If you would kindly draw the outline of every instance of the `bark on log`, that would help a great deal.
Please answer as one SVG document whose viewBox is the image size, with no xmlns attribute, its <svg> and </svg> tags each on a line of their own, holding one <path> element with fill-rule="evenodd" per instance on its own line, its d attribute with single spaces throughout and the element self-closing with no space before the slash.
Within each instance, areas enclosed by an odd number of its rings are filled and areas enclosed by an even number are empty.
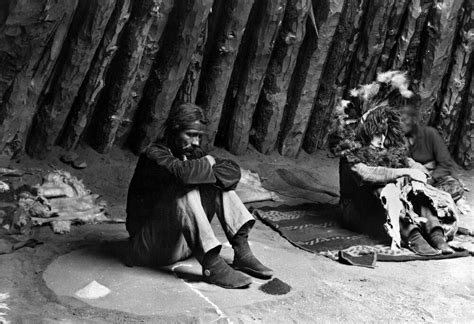
<svg viewBox="0 0 474 324">
<path fill-rule="evenodd" d="M 427 124 L 432 116 L 433 108 L 438 99 L 443 78 L 449 65 L 449 60 L 458 20 L 459 11 L 463 1 L 453 0 L 444 0 L 437 3 L 432 9 L 429 14 L 427 29 L 428 33 L 427 37 L 424 39 L 426 46 L 425 50 L 422 56 L 422 68 L 420 82 L 418 92 L 421 98 L 419 107 L 420 119 L 422 123 Z"/>
<path fill-rule="evenodd" d="M 182 83 L 177 93 L 175 100 L 175 104 L 187 102 L 195 103 L 200 75 L 201 72 L 203 59 L 205 46 L 207 38 L 207 24 L 205 22 L 198 40 L 196 49 L 192 56 L 191 61 L 186 72 Z"/>
<path fill-rule="evenodd" d="M 249 134 L 251 127 L 252 119 L 271 55 L 275 40 L 285 12 L 286 0 L 263 0 L 256 3 L 256 5 L 261 6 L 255 17 L 255 21 L 252 29 L 246 29 L 253 35 L 249 40 L 246 58 L 243 68 L 239 76 L 239 84 L 233 105 L 233 112 L 227 135 L 227 146 L 232 153 L 238 155 L 246 152 L 249 141 Z"/>
<path fill-rule="evenodd" d="M 120 40 L 120 46 L 117 54 L 113 61 L 106 80 L 106 87 L 100 96 L 98 106 L 101 109 L 96 109 L 91 124 L 88 128 L 87 138 L 92 147 L 99 152 L 106 153 L 111 149 L 114 142 L 116 133 L 124 115 L 131 92 L 132 87 L 138 71 L 138 67 L 143 54 L 145 41 L 151 26 L 154 20 L 159 18 L 158 11 L 162 0 L 146 0 L 133 2 L 130 19 L 124 30 Z"/>
<path fill-rule="evenodd" d="M 287 98 L 287 93 L 291 79 L 296 63 L 300 46 L 301 46 L 306 30 L 306 22 L 308 10 L 311 6 L 310 0 L 289 0 L 287 4 L 283 21 L 269 64 L 264 81 L 263 86 L 254 116 L 250 140 L 253 145 L 262 153 L 268 153 L 275 148 Z"/>
<path fill-rule="evenodd" d="M 317 36 L 313 25 L 308 18 L 307 23 L 307 31 L 305 39 L 299 53 L 297 67 L 293 75 L 292 83 L 289 90 L 288 99 L 284 114 L 284 123 L 279 134 L 279 151 L 283 156 L 294 157 L 299 153 L 306 131 L 320 82 L 322 73 L 330 48 L 331 42 L 336 31 L 343 6 L 343 0 L 327 0 L 325 1 L 318 1 L 314 8 L 315 15 L 319 36 Z"/>
<path fill-rule="evenodd" d="M 65 46 L 65 50 L 60 63 L 56 65 L 50 86 L 41 94 L 38 110 L 34 118 L 27 142 L 26 150 L 29 155 L 39 158 L 45 158 L 55 143 L 64 125 L 70 109 L 89 68 L 115 4 L 115 0 L 80 0 Z"/>
<path fill-rule="evenodd" d="M 156 56 L 160 48 L 160 41 L 170 13 L 174 5 L 175 0 L 162 0 L 159 10 L 157 19 L 153 20 L 151 27 L 145 41 L 144 50 L 138 69 L 136 77 L 132 87 L 125 113 L 116 135 L 115 143 L 121 146 L 126 146 L 128 138 L 133 126 L 133 120 L 139 104 L 143 96 L 144 89 Z"/>
<path fill-rule="evenodd" d="M 401 30 L 403 27 L 402 23 L 405 16 L 407 14 L 408 6 L 410 2 L 409 0 L 396 0 L 393 5 L 388 22 L 387 32 L 385 41 L 379 61 L 377 65 L 377 73 L 387 71 L 391 66 L 393 62 L 394 58 L 394 54 L 396 47 L 397 40 L 400 36 Z"/>
<path fill-rule="evenodd" d="M 474 133 L 473 131 L 474 121 L 474 67 L 473 66 L 471 69 L 471 77 L 469 90 L 466 94 L 466 104 L 464 107 L 463 113 L 460 117 L 461 124 L 458 130 L 459 134 L 460 132 L 459 140 L 454 152 L 454 157 L 456 161 L 466 168 L 472 168 L 474 161 Z M 474 60 L 474 55 L 472 55 L 472 60 Z"/>
<path fill-rule="evenodd" d="M 422 11 L 421 2 L 424 0 L 411 0 L 408 6 L 408 10 L 406 19 L 404 24 L 399 38 L 398 38 L 393 62 L 392 65 L 392 69 L 400 69 L 404 63 L 406 54 L 412 40 L 414 38 L 415 30 L 421 30 L 418 26 L 424 26 L 424 20 L 427 16 L 427 12 L 422 15 Z"/>
<path fill-rule="evenodd" d="M 45 0 L 34 0 L 27 3 L 23 1 L 11 2 L 8 17 L 0 31 L 0 73 L 3 81 L 0 85 L 0 95 L 1 99 L 0 108 L 0 150 L 10 156 L 23 150 L 26 134 L 36 110 L 37 102 L 40 94 L 47 82 L 59 56 L 77 5 L 77 0 L 70 0 L 51 3 Z"/>
<path fill-rule="evenodd" d="M 234 64 L 254 0 L 227 0 L 224 6 L 222 1 L 215 2 L 222 7 L 214 9 L 212 15 L 216 15 L 216 24 L 217 28 L 210 28 L 209 40 L 206 49 L 205 59 L 201 76 L 199 83 L 199 87 L 196 99 L 196 103 L 204 109 L 208 120 L 207 133 L 203 139 L 203 145 L 207 150 L 213 147 L 220 120 L 224 101 L 231 77 Z"/>
<path fill-rule="evenodd" d="M 458 129 L 463 127 L 464 122 L 459 119 L 463 114 L 463 110 L 466 105 L 464 98 L 468 88 L 472 62 L 471 56 L 474 48 L 474 17 L 472 17 L 472 7 L 462 9 L 463 13 L 458 34 L 455 40 L 455 47 L 453 57 L 453 61 L 450 68 L 450 72 L 445 92 L 443 97 L 439 116 L 438 118 L 439 122 L 438 126 L 441 130 L 443 138 L 449 147 L 451 152 L 454 152 L 459 140 L 460 134 L 456 134 Z"/>
<path fill-rule="evenodd" d="M 135 152 L 139 152 L 147 145 L 159 136 L 170 109 L 182 82 L 196 47 L 203 23 L 206 21 L 212 5 L 212 0 L 202 0 L 196 1 L 177 1 L 169 17 L 169 22 L 164 31 L 164 37 L 162 41 L 162 47 L 159 51 L 155 60 L 150 77 L 147 82 L 142 100 L 139 105 L 136 121 L 130 137 L 131 143 Z"/>
<path fill-rule="evenodd" d="M 9 14 L 10 8 L 9 10 L 10 5 L 10 1 L 1 1 L 0 4 L 0 28 L 3 27 L 4 24 Z"/>
<path fill-rule="evenodd" d="M 414 85 L 418 85 L 422 72 L 422 63 L 423 49 L 425 46 L 427 34 L 427 27 L 429 23 L 428 18 L 430 12 L 434 4 L 434 0 L 421 0 L 420 3 L 421 12 L 415 23 L 413 34 L 409 41 L 401 67 L 401 69 L 407 71 L 414 81 Z"/>
<path fill-rule="evenodd" d="M 364 25 L 361 34 L 361 40 L 357 49 L 351 68 L 351 74 L 348 81 L 347 87 L 350 89 L 357 87 L 358 85 L 368 83 L 374 80 L 376 72 L 377 63 L 382 52 L 387 32 L 390 13 L 393 6 L 394 0 L 370 0 L 368 4 L 367 11 L 364 20 Z"/>
<path fill-rule="evenodd" d="M 119 36 L 130 15 L 130 0 L 118 0 L 108 23 L 101 41 L 92 62 L 91 66 L 74 102 L 64 128 L 63 134 L 59 137 L 59 144 L 69 150 L 75 148 L 89 123 L 97 103 L 97 99 L 105 84 L 105 77 L 112 61 L 117 51 Z"/>
<path fill-rule="evenodd" d="M 310 153 L 314 152 L 317 148 L 322 148 L 324 145 L 330 118 L 337 98 L 341 96 L 344 89 L 344 84 L 346 77 L 346 66 L 351 62 L 346 59 L 353 53 L 353 48 L 357 43 L 361 17 L 367 4 L 365 0 L 357 1 L 346 1 L 343 7 L 334 39 L 329 52 L 327 61 L 324 68 L 319 87 L 303 144 L 304 149 Z"/>
</svg>

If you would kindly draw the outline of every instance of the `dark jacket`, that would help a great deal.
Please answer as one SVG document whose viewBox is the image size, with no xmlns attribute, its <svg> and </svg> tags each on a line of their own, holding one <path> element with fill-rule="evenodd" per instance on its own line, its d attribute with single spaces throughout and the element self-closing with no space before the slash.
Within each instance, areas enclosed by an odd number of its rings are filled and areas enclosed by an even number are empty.
<svg viewBox="0 0 474 324">
<path fill-rule="evenodd" d="M 417 126 L 415 131 L 416 133 L 414 144 L 410 146 L 410 156 L 417 162 L 424 164 L 434 161 L 436 162 L 436 166 L 432 174 L 433 179 L 438 181 L 443 177 L 449 175 L 453 175 L 453 173 L 455 166 L 450 154 L 443 140 L 437 130 L 431 127 L 423 126 Z"/>
<path fill-rule="evenodd" d="M 170 149 L 162 143 L 154 143 L 147 147 L 140 156 L 129 187 L 127 202 L 127 229 L 131 236 L 151 217 L 160 217 L 161 214 L 173 212 L 173 208 L 176 198 L 201 185 L 213 185 L 223 190 L 233 190 L 240 180 L 240 168 L 234 161 L 222 159 L 216 159 L 216 164 L 213 168 L 200 148 L 194 150 L 191 158 L 185 161 L 173 155 Z"/>
</svg>

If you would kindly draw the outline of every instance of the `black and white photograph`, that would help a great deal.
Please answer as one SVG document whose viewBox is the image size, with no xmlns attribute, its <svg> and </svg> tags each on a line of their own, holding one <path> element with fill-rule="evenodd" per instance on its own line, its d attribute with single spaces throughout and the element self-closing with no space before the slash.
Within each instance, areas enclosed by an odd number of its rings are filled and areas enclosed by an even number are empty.
<svg viewBox="0 0 474 324">
<path fill-rule="evenodd" d="M 0 0 L 0 324 L 163 323 L 474 323 L 474 0 Z"/>
</svg>

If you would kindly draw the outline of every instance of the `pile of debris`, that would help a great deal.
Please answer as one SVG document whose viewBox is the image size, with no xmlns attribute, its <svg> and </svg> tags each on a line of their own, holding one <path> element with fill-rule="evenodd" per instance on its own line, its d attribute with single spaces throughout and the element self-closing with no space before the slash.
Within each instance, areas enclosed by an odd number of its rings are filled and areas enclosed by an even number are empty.
<svg viewBox="0 0 474 324">
<path fill-rule="evenodd" d="M 108 221 L 107 215 L 107 206 L 105 201 L 100 199 L 99 195 L 91 193 L 85 186 L 82 181 L 73 176 L 68 172 L 60 170 L 55 170 L 44 175 L 41 184 L 32 186 L 24 185 L 12 189 L 6 182 L 0 182 L 0 195 L 8 199 L 2 199 L 4 208 L 0 209 L 3 218 L 2 227 L 11 232 L 23 233 L 33 226 L 49 224 L 55 233 L 62 234 L 70 232 L 71 224 L 97 223 Z M 11 175 L 13 171 L 20 172 L 12 169 L 2 169 L 0 175 Z"/>
</svg>

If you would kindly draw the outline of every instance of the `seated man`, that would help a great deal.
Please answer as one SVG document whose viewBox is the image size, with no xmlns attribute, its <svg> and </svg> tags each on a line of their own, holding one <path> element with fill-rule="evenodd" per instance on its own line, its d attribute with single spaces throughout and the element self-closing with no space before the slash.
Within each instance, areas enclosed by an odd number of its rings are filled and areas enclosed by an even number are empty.
<svg viewBox="0 0 474 324">
<path fill-rule="evenodd" d="M 387 238 L 386 233 L 392 238 L 392 249 L 400 248 L 402 242 L 417 254 L 424 255 L 450 254 L 454 252 L 447 243 L 457 230 L 457 210 L 451 195 L 427 184 L 425 172 L 411 167 L 407 160 L 408 151 L 403 136 L 398 102 L 412 94 L 407 88 L 407 82 L 403 73 L 398 71 L 390 71 L 378 76 L 378 81 L 368 85 L 364 85 L 351 91 L 351 96 L 356 97 L 353 101 L 341 101 L 337 108 L 331 134 L 332 151 L 340 157 L 340 203 L 343 211 L 342 218 L 343 225 L 349 229 L 361 232 L 366 232 L 380 238 Z"/>
<path fill-rule="evenodd" d="M 415 100 L 409 100 L 402 109 L 402 129 L 406 137 L 409 144 L 409 154 L 414 161 L 422 165 L 429 176 L 428 183 L 439 189 L 450 193 L 455 201 L 459 200 L 462 196 L 464 192 L 463 186 L 455 176 L 454 171 L 456 167 L 444 142 L 437 130 L 431 127 L 419 125 Z"/>
<path fill-rule="evenodd" d="M 248 235 L 255 221 L 234 191 L 233 191 L 240 179 L 240 168 L 235 162 L 207 155 L 198 147 L 205 128 L 204 112 L 195 104 L 185 103 L 172 110 L 165 124 L 164 141 L 151 144 L 141 154 L 129 188 L 127 206 L 127 229 L 130 235 L 130 254 L 128 262 L 132 264 L 154 266 L 169 265 L 194 255 L 203 267 L 203 274 L 207 282 L 226 288 L 239 288 L 248 286 L 252 282 L 249 277 L 231 267 L 219 256 L 221 244 L 217 239 L 210 224 L 212 217 L 216 214 L 234 251 L 233 267 L 253 276 L 265 279 L 271 278 L 272 271 L 259 262 L 250 249 L 248 242 Z"/>
</svg>

